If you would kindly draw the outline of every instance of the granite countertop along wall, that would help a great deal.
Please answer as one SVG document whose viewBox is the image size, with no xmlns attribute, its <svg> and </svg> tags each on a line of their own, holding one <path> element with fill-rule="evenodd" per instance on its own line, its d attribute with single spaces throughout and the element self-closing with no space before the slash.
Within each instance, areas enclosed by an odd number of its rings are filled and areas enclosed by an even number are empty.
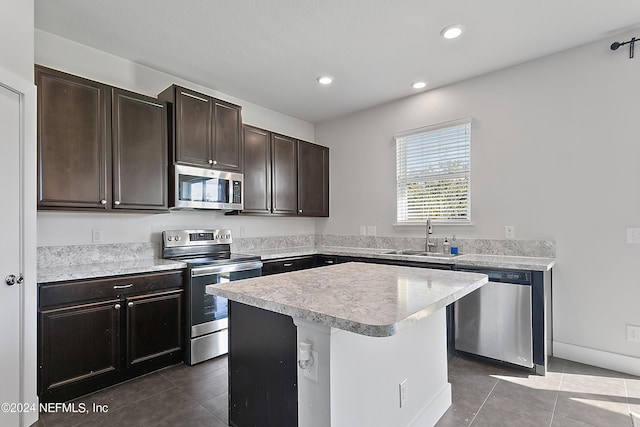
<svg viewBox="0 0 640 427">
<path fill-rule="evenodd" d="M 425 238 L 356 236 L 306 236 L 283 236 L 233 239 L 232 252 L 260 255 L 263 260 L 318 254 L 349 256 L 448 264 L 463 267 L 502 268 L 547 271 L 555 265 L 555 243 L 550 241 L 496 240 L 482 239 L 458 239 L 462 255 L 454 258 L 444 258 L 389 254 L 384 253 L 394 250 L 421 250 L 424 246 Z M 185 263 L 161 259 L 161 243 L 142 242 L 138 243 L 101 244 L 38 247 L 38 282 L 42 283 L 84 279 L 180 269 L 185 268 Z M 442 238 L 434 238 L 437 252 L 442 250 Z"/>
<path fill-rule="evenodd" d="M 461 298 L 486 283 L 488 279 L 485 274 L 456 272 L 442 270 L 424 269 L 378 264 L 356 263 L 346 263 L 315 269 L 297 271 L 239 281 L 232 284 L 207 285 L 208 293 L 278 313 L 363 335 L 379 337 L 389 336 Z"/>
</svg>

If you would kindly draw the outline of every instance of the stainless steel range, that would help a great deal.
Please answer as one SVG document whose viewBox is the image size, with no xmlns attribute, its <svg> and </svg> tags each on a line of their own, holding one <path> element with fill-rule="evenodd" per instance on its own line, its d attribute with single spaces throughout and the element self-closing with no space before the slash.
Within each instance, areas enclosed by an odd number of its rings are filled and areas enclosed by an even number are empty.
<svg viewBox="0 0 640 427">
<path fill-rule="evenodd" d="M 189 282 L 187 288 L 187 336 L 189 340 L 186 347 L 185 363 L 191 365 L 228 353 L 228 322 L 227 299 L 220 297 L 215 297 L 206 293 L 204 288 L 208 285 L 214 285 L 261 275 L 262 263 L 259 256 L 231 253 L 230 246 L 232 239 L 230 230 L 171 230 L 163 232 L 163 258 L 187 262 Z"/>
</svg>

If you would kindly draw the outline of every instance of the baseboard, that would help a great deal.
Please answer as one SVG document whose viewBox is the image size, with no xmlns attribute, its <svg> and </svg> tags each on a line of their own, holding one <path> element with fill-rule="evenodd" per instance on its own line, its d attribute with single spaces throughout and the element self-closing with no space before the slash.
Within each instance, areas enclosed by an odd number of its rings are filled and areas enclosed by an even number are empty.
<svg viewBox="0 0 640 427">
<path fill-rule="evenodd" d="M 452 404 L 451 389 L 451 383 L 447 383 L 441 390 L 410 423 L 409 426 L 413 427 L 432 426 L 436 424 Z"/>
<path fill-rule="evenodd" d="M 608 352 L 556 341 L 553 341 L 553 355 L 556 357 L 616 371 L 638 376 L 640 376 L 640 358 Z"/>
</svg>

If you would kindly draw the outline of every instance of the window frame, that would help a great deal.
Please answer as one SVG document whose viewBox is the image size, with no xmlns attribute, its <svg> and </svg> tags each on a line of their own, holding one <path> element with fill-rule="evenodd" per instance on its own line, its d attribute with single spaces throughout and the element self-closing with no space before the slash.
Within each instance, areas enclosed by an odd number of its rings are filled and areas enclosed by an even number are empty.
<svg viewBox="0 0 640 427">
<path fill-rule="evenodd" d="M 426 223 L 426 219 L 418 220 L 407 220 L 407 216 L 408 208 L 405 212 L 405 218 L 401 219 L 400 210 L 401 204 L 405 205 L 409 202 L 401 200 L 401 180 L 406 180 L 406 174 L 402 177 L 400 171 L 398 144 L 400 140 L 415 136 L 428 134 L 450 128 L 468 126 L 468 157 L 464 157 L 468 160 L 468 167 L 465 171 L 437 176 L 437 174 L 432 175 L 432 181 L 436 181 L 448 175 L 451 179 L 456 175 L 460 177 L 466 177 L 468 183 L 467 188 L 467 201 L 466 218 L 460 219 L 446 218 L 448 219 L 441 219 L 434 217 L 431 218 L 433 224 L 454 225 L 472 225 L 471 199 L 472 195 L 471 189 L 472 185 L 471 181 L 472 139 L 472 118 L 466 117 L 458 119 L 426 126 L 394 134 L 394 141 L 396 148 L 396 215 L 394 226 L 401 226 L 422 225 Z M 429 175 L 427 174 L 423 177 L 428 180 Z M 406 194 L 402 197 L 406 198 Z"/>
</svg>

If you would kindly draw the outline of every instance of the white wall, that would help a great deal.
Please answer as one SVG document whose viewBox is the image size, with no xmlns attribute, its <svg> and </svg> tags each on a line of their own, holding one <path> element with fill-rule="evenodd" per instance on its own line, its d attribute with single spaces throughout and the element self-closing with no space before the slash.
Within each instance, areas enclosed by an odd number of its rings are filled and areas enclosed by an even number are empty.
<svg viewBox="0 0 640 427">
<path fill-rule="evenodd" d="M 244 228 L 246 237 L 315 234 L 315 220 L 307 218 L 292 218 L 226 217 L 221 212 L 173 212 L 169 214 L 118 214 L 38 212 L 38 245 L 43 246 L 91 243 L 92 228 L 102 228 L 104 243 L 160 241 L 160 231 L 167 229 L 193 227 L 198 228 L 231 228 L 234 236 L 240 237 L 240 225 Z M 163 90 L 175 83 L 243 106 L 243 122 L 309 141 L 314 141 L 314 125 L 309 123 L 189 82 L 184 80 L 51 34 L 40 30 L 35 30 L 35 63 L 154 97 Z"/>
<path fill-rule="evenodd" d="M 316 126 L 316 141 L 331 148 L 331 218 L 318 225 L 318 234 L 359 234 L 359 225 L 376 225 L 378 236 L 423 235 L 424 229 L 395 227 L 395 151 L 392 135 L 397 132 L 468 116 L 472 118 L 472 226 L 458 227 L 435 226 L 435 236 L 456 234 L 462 237 L 504 238 L 504 225 L 515 225 L 516 239 L 555 239 L 557 246 L 557 264 L 553 271 L 554 323 L 554 341 L 630 356 L 626 361 L 637 364 L 640 356 L 640 343 L 626 342 L 625 324 L 640 325 L 640 279 L 636 269 L 640 246 L 625 244 L 626 227 L 640 227 L 640 119 L 640 86 L 637 81 L 640 70 L 640 58 L 629 59 L 627 50 L 612 52 L 608 47 L 615 40 L 626 40 L 638 34 L 627 33 L 463 82 L 390 103 Z"/>
<path fill-rule="evenodd" d="M 21 76 L 29 81 L 33 81 L 34 36 L 34 4 L 33 0 L 8 0 L 3 2 L 0 17 L 0 65 L 17 76 Z"/>
</svg>

